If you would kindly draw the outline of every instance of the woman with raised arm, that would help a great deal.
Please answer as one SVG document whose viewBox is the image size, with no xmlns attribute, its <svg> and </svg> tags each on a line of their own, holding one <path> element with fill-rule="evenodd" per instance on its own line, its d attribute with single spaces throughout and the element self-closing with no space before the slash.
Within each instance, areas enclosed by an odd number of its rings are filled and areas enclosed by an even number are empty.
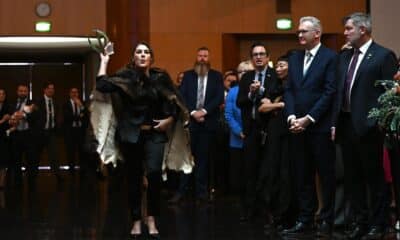
<svg viewBox="0 0 400 240">
<path fill-rule="evenodd" d="M 133 223 L 129 236 L 134 239 L 140 238 L 143 233 L 141 228 L 142 211 L 144 208 L 147 215 L 144 220 L 148 228 L 149 238 L 158 240 L 160 236 L 155 219 L 160 213 L 160 199 L 161 175 L 164 151 L 164 146 L 168 139 L 166 131 L 174 122 L 178 114 L 178 104 L 170 97 L 175 95 L 175 89 L 169 75 L 163 70 L 151 67 L 154 60 L 154 54 L 148 43 L 141 42 L 134 48 L 131 63 L 111 76 L 106 74 L 107 67 L 110 56 L 105 54 L 100 54 L 101 61 L 96 84 L 96 89 L 101 92 L 110 94 L 117 123 L 115 135 L 115 141 L 123 159 L 122 167 L 126 173 L 128 181 L 128 195 Z M 145 184 L 147 188 L 147 202 L 143 208 L 142 204 L 142 189 Z"/>
</svg>

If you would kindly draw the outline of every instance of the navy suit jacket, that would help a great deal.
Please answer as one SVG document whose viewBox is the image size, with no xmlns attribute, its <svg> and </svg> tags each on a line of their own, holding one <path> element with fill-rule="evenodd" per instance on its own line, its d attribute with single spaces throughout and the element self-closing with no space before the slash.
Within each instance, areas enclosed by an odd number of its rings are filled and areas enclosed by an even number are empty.
<svg viewBox="0 0 400 240">
<path fill-rule="evenodd" d="M 220 113 L 220 107 L 224 100 L 224 90 L 222 76 L 220 72 L 210 69 L 207 76 L 207 82 L 204 103 L 204 108 L 207 112 L 204 123 L 199 123 L 192 118 L 189 126 L 191 130 L 198 130 L 215 131 L 218 126 L 218 121 Z M 196 109 L 197 97 L 198 81 L 198 77 L 197 73 L 193 69 L 188 71 L 184 72 L 184 76 L 180 87 L 180 91 L 184 101 L 190 113 Z"/>
<path fill-rule="evenodd" d="M 239 91 L 237 99 L 237 106 L 242 110 L 243 131 L 245 135 L 248 135 L 253 123 L 257 124 L 257 127 L 261 129 L 265 126 L 268 120 L 269 113 L 260 113 L 256 110 L 260 104 L 260 100 L 265 97 L 271 99 L 269 100 L 274 101 L 277 96 L 279 96 L 278 86 L 278 82 L 275 70 L 272 68 L 268 67 L 265 74 L 264 79 L 264 91 L 263 95 L 256 95 L 256 98 L 254 102 L 249 98 L 249 90 L 250 86 L 255 78 L 256 72 L 255 70 L 247 72 L 243 75 L 239 83 Z M 254 104 L 256 108 L 255 111 L 255 122 L 251 121 Z"/>
<path fill-rule="evenodd" d="M 285 113 L 286 117 L 294 115 L 298 118 L 310 115 L 316 122 L 310 125 L 309 125 L 306 131 L 317 132 L 329 132 L 332 125 L 332 109 L 334 97 L 336 90 L 336 85 L 335 72 L 337 60 L 336 53 L 322 45 L 321 45 L 310 65 L 306 74 L 303 77 L 303 70 L 305 51 L 299 51 L 292 54 L 289 58 L 289 66 L 288 81 L 284 95 L 285 103 Z"/>
<path fill-rule="evenodd" d="M 375 85 L 376 80 L 383 80 L 392 79 L 397 70 L 397 62 L 395 54 L 391 51 L 374 42 L 372 42 L 358 68 L 351 91 L 350 102 L 351 119 L 356 132 L 359 136 L 363 136 L 376 126 L 376 121 L 367 117 L 370 110 L 378 105 L 377 100 L 380 95 L 384 92 L 384 87 Z M 345 79 L 351 59 L 354 51 L 350 49 L 342 52 L 339 57 L 337 76 L 338 81 L 337 83 L 338 93 L 335 102 L 334 109 L 333 122 L 334 126 L 338 125 L 337 122 L 338 117 L 343 104 Z M 337 128 L 338 134 L 340 134 L 340 124 Z"/>
<path fill-rule="evenodd" d="M 37 106 L 37 108 L 32 114 L 35 118 L 35 124 L 34 126 L 36 130 L 40 131 L 45 129 L 47 115 L 46 106 L 46 102 L 44 96 L 42 96 L 33 103 Z M 60 123 L 60 119 L 58 115 L 58 111 L 59 109 L 57 104 L 54 98 L 53 98 L 54 118 L 55 129 L 59 128 Z"/>
</svg>

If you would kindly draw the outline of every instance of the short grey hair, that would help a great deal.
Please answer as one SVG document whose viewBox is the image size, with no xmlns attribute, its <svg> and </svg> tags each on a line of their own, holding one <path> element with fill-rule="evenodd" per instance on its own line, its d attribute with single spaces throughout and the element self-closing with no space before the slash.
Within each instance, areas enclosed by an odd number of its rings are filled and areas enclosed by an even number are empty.
<svg viewBox="0 0 400 240">
<path fill-rule="evenodd" d="M 321 23 L 319 19 L 313 16 L 303 16 L 305 17 L 301 17 L 299 22 L 300 24 L 307 21 L 312 23 L 314 30 L 316 30 L 320 32 L 322 35 L 322 27 Z"/>
<path fill-rule="evenodd" d="M 344 19 L 344 23 L 345 25 L 348 20 L 352 20 L 353 25 L 358 28 L 363 27 L 365 28 L 368 33 L 372 33 L 372 23 L 370 15 L 361 12 L 357 12 L 355 13 L 354 13 L 345 17 Z"/>
</svg>

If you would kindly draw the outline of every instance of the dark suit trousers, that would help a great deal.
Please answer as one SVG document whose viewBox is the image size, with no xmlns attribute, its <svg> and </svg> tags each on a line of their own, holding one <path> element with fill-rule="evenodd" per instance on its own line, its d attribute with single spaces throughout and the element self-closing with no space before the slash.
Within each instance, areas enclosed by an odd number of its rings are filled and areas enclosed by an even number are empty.
<svg viewBox="0 0 400 240">
<path fill-rule="evenodd" d="M 244 168 L 244 161 L 243 150 L 242 148 L 238 148 L 230 147 L 230 154 L 229 175 L 229 189 L 231 194 L 238 195 L 243 192 L 245 182 L 243 178 L 240 177 Z"/>
<path fill-rule="evenodd" d="M 384 179 L 383 158 L 383 136 L 376 127 L 365 136 L 359 137 L 356 133 L 352 123 L 350 114 L 341 114 L 338 128 L 341 127 L 339 140 L 342 148 L 343 160 L 345 175 L 345 184 L 350 200 L 352 220 L 360 224 L 374 226 L 383 226 L 386 222 L 388 214 L 388 189 Z M 369 191 L 370 201 L 370 214 L 368 210 L 368 202 L 367 187 Z"/>
<path fill-rule="evenodd" d="M 142 132 L 137 143 L 121 143 L 121 151 L 124 158 L 126 169 L 126 174 L 128 182 L 128 198 L 131 210 L 132 221 L 138 220 L 142 217 L 143 201 L 142 202 L 143 190 L 143 179 L 145 175 L 148 181 L 146 205 L 145 205 L 148 216 L 160 216 L 160 203 L 161 177 L 161 167 L 163 156 L 165 142 L 154 142 L 150 134 L 142 134 Z"/>
<path fill-rule="evenodd" d="M 242 207 L 244 211 L 247 211 L 247 214 L 253 214 L 255 210 L 256 205 L 257 193 L 257 183 L 259 170 L 261 159 L 260 152 L 261 154 L 261 146 L 260 131 L 255 122 L 253 122 L 250 127 L 248 135 L 244 140 L 243 146 L 244 156 L 244 165 L 242 181 L 245 181 L 244 187 L 241 198 L 242 200 Z"/>
<path fill-rule="evenodd" d="M 37 161 L 37 148 L 36 139 L 33 139 L 33 136 L 31 130 L 24 130 L 22 131 L 14 131 L 11 136 L 11 140 L 13 160 L 10 165 L 11 165 L 11 170 L 14 175 L 16 181 L 20 182 L 22 179 L 22 173 L 21 169 L 22 165 L 22 159 L 25 154 L 28 173 L 29 176 L 34 176 L 37 172 L 37 165 L 35 164 Z"/>
<path fill-rule="evenodd" d="M 69 167 L 74 167 L 79 162 L 81 169 L 83 169 L 88 168 L 84 165 L 86 164 L 82 161 L 85 161 L 84 156 L 83 146 L 84 144 L 84 131 L 82 128 L 78 127 L 70 127 L 72 128 L 68 128 L 65 132 L 65 137 L 66 153 L 68 160 L 67 159 Z"/>
<path fill-rule="evenodd" d="M 210 156 L 210 143 L 215 142 L 215 133 L 211 132 L 204 131 L 198 130 L 194 130 L 190 132 L 191 140 L 191 147 L 192 153 L 194 157 L 195 165 L 193 170 L 195 179 L 195 193 L 197 198 L 206 198 L 208 195 L 208 168 Z M 180 184 L 178 192 L 181 196 L 185 194 L 189 186 L 190 179 L 190 175 L 182 173 L 180 180 Z"/>
<path fill-rule="evenodd" d="M 289 147 L 289 135 L 279 135 L 271 131 L 268 135 L 268 139 L 266 147 L 263 152 L 263 156 L 260 171 L 260 178 L 258 182 L 258 187 L 262 195 L 262 198 L 267 206 L 267 208 L 273 216 L 273 217 L 280 218 L 286 217 L 295 199 L 296 191 L 294 187 L 294 178 L 292 162 L 293 158 L 290 156 Z"/>
<path fill-rule="evenodd" d="M 38 148 L 38 155 L 37 160 L 35 163 L 36 168 L 35 166 L 36 171 L 39 164 L 39 158 L 45 148 L 46 148 L 47 152 L 48 160 L 51 167 L 51 169 L 57 176 L 59 173 L 59 160 L 57 156 L 57 137 L 55 128 L 50 130 L 41 130 L 39 134 L 40 144 Z M 35 177 L 38 173 L 34 173 Z"/>
<path fill-rule="evenodd" d="M 299 215 L 298 220 L 305 223 L 312 223 L 316 211 L 318 207 L 316 192 L 315 176 L 317 172 L 320 178 L 322 193 L 322 199 L 323 205 L 320 214 L 320 219 L 328 222 L 329 223 L 333 223 L 334 218 L 335 192 L 335 149 L 334 143 L 330 140 L 330 133 L 317 133 L 305 131 L 305 132 L 298 134 L 293 134 L 293 145 L 295 172 L 296 170 L 299 207 Z"/>
</svg>

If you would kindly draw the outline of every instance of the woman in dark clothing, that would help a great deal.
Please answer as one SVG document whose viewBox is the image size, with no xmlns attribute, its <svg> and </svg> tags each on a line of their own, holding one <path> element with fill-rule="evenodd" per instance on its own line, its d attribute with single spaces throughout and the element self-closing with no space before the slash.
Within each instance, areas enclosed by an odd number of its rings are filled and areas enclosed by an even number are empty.
<svg viewBox="0 0 400 240">
<path fill-rule="evenodd" d="M 0 89 L 0 189 L 4 188 L 4 186 L 7 164 L 8 166 L 8 161 L 10 156 L 8 142 L 8 138 L 6 134 L 6 132 L 9 127 L 8 120 L 9 122 L 10 116 L 10 109 L 8 104 L 7 103 L 7 98 L 5 89 L 1 88 Z"/>
<path fill-rule="evenodd" d="M 262 177 L 262 194 L 272 218 L 272 223 L 276 227 L 288 224 L 287 221 L 290 221 L 290 209 L 293 203 L 292 199 L 294 199 L 291 179 L 293 179 L 291 169 L 291 165 L 289 153 L 289 133 L 285 118 L 283 114 L 284 101 L 282 97 L 287 78 L 288 70 L 288 60 L 286 56 L 281 56 L 277 61 L 275 68 L 280 84 L 271 95 L 270 103 L 263 104 L 259 108 L 266 112 L 270 112 L 270 116 L 267 128 L 268 137 L 266 146 L 267 146 L 264 157 L 268 160 L 264 162 L 267 166 L 261 167 L 266 171 Z M 266 226 L 270 226 L 268 223 Z"/>
<path fill-rule="evenodd" d="M 121 152 L 124 163 L 128 181 L 128 196 L 133 224 L 130 234 L 132 238 L 139 238 L 142 233 L 141 225 L 142 211 L 142 190 L 145 178 L 147 188 L 147 201 L 146 208 L 147 216 L 144 222 L 148 225 L 149 234 L 152 239 L 159 239 L 159 234 L 154 218 L 160 214 L 160 203 L 161 171 L 165 144 L 167 140 L 166 130 L 170 127 L 177 115 L 177 105 L 167 97 L 176 91 L 168 74 L 161 69 L 151 68 L 153 61 L 153 52 L 149 45 L 144 42 L 137 44 L 133 53 L 132 62 L 124 68 L 113 75 L 107 76 L 106 72 L 109 56 L 101 54 L 101 61 L 96 84 L 97 90 L 106 93 L 111 93 L 112 104 L 117 123 L 115 138 L 117 145 Z"/>
</svg>

